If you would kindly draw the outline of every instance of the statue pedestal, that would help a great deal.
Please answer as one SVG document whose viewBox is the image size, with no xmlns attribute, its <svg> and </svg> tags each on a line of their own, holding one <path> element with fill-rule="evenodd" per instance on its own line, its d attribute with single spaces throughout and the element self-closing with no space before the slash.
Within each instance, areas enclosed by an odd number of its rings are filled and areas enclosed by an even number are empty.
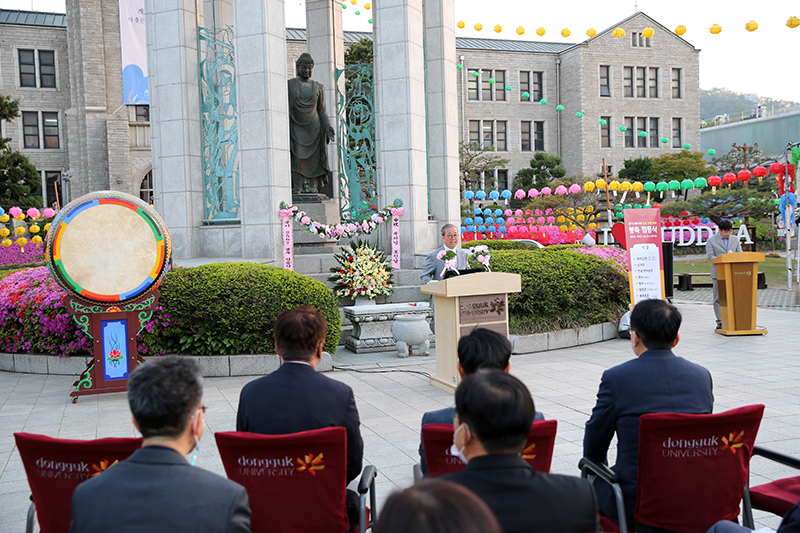
<svg viewBox="0 0 800 533">
<path fill-rule="evenodd" d="M 293 195 L 293 202 L 300 211 L 304 211 L 311 219 L 327 225 L 339 223 L 340 217 L 337 203 L 323 195 L 309 194 Z M 309 233 L 295 222 L 293 231 L 294 251 L 295 255 L 304 254 L 335 253 L 337 250 L 338 240 L 323 238 L 315 234 Z M 306 200 L 302 202 L 295 201 L 300 199 Z"/>
</svg>

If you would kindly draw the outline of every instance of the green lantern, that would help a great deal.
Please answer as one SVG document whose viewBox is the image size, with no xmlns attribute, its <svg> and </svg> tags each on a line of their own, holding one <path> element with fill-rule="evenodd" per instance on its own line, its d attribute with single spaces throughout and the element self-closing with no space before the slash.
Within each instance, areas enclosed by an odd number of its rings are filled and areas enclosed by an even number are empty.
<svg viewBox="0 0 800 533">
<path fill-rule="evenodd" d="M 368 22 L 370 24 L 374 23 L 373 22 L 373 19 L 369 19 Z"/>
<path fill-rule="evenodd" d="M 669 138 L 665 136 L 660 139 L 661 142 L 665 144 L 669 142 Z"/>
<path fill-rule="evenodd" d="M 344 3 L 342 6 L 342 9 L 346 9 L 347 7 Z"/>
<path fill-rule="evenodd" d="M 656 190 L 660 192 L 663 192 L 668 190 L 669 188 L 668 183 L 665 181 L 661 181 L 656 184 Z"/>
<path fill-rule="evenodd" d="M 682 181 L 680 185 L 682 190 L 689 190 L 693 188 L 694 188 L 694 184 L 693 180 L 687 178 Z"/>
<path fill-rule="evenodd" d="M 619 128 L 619 129 L 621 132 L 625 132 L 627 129 L 628 128 L 624 125 L 621 125 Z"/>
<path fill-rule="evenodd" d="M 712 148 L 713 149 L 709 149 L 707 153 L 712 156 L 715 155 L 716 151 L 716 150 Z"/>
<path fill-rule="evenodd" d="M 559 104 L 559 106 L 558 104 L 556 108 L 557 110 L 558 111 L 562 111 L 564 110 L 564 106 Z"/>
<path fill-rule="evenodd" d="M 576 114 L 576 117 L 581 118 L 584 116 L 584 113 L 580 111 L 579 110 Z"/>
<path fill-rule="evenodd" d="M 490 85 L 495 83 L 495 79 L 492 77 L 490 77 L 488 81 Z"/>
<path fill-rule="evenodd" d="M 457 67 L 458 70 L 462 70 L 463 69 L 463 65 L 462 64 L 458 64 Z"/>
<path fill-rule="evenodd" d="M 607 125 L 607 121 L 604 119 L 600 119 L 599 122 L 599 124 L 604 126 Z"/>
<path fill-rule="evenodd" d="M 479 75 L 480 74 L 476 71 L 473 71 L 472 73 L 473 77 L 478 77 Z"/>
<path fill-rule="evenodd" d="M 624 214 L 621 210 L 620 212 L 617 212 L 616 215 L 615 215 L 618 220 L 623 220 L 624 218 Z"/>
<path fill-rule="evenodd" d="M 632 204 L 625 204 L 624 207 L 624 209 L 631 209 L 633 208 Z"/>
<path fill-rule="evenodd" d="M 656 186 L 654 182 L 646 182 L 643 187 L 645 192 L 653 192 L 656 190 Z"/>
<path fill-rule="evenodd" d="M 681 185 L 679 181 L 677 180 L 671 180 L 668 182 L 668 186 L 669 190 L 674 191 L 679 190 L 681 189 Z"/>
<path fill-rule="evenodd" d="M 691 149 L 691 144 L 689 143 L 684 143 L 683 146 L 683 148 L 687 150 Z"/>
<path fill-rule="evenodd" d="M 508 85 L 505 87 L 506 91 L 511 91 L 512 89 L 513 88 L 509 85 Z"/>
<path fill-rule="evenodd" d="M 530 98 L 530 94 L 527 92 L 523 92 L 522 97 L 526 99 Z"/>
<path fill-rule="evenodd" d="M 640 131 L 638 134 L 638 136 L 642 138 L 646 138 L 647 137 L 647 133 L 644 131 Z"/>
<path fill-rule="evenodd" d="M 542 105 L 547 105 L 547 100 L 543 98 L 542 98 L 539 103 Z"/>
<path fill-rule="evenodd" d="M 708 185 L 706 178 L 702 177 L 699 177 L 694 180 L 694 187 L 699 189 L 707 187 Z"/>
<path fill-rule="evenodd" d="M 360 15 L 360 11 L 355 11 L 355 15 Z"/>
<path fill-rule="evenodd" d="M 635 209 L 641 209 L 643 206 L 640 204 L 636 204 L 632 207 Z"/>
</svg>

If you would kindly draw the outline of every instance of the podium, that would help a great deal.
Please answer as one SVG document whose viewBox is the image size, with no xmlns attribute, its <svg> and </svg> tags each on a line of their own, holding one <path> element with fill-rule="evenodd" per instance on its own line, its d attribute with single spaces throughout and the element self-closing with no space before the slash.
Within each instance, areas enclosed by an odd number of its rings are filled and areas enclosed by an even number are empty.
<svg viewBox="0 0 800 533">
<path fill-rule="evenodd" d="M 457 370 L 457 346 L 459 339 L 477 327 L 490 329 L 508 337 L 508 304 L 507 293 L 521 292 L 521 276 L 517 274 L 497 272 L 480 272 L 456 276 L 445 280 L 433 282 L 423 286 L 420 292 L 433 295 L 436 333 L 436 375 L 430 378 L 431 384 L 444 390 L 453 391 L 461 380 Z"/>
<path fill-rule="evenodd" d="M 723 254 L 711 260 L 716 266 L 722 329 L 714 330 L 721 335 L 759 335 L 768 333 L 766 329 L 756 329 L 758 263 L 765 260 L 764 253 L 745 252 Z"/>
</svg>

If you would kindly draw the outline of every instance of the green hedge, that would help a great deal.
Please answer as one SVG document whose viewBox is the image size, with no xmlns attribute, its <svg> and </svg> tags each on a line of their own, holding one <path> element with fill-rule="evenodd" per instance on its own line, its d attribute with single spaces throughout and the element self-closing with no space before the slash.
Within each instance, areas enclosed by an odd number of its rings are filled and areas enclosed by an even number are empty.
<svg viewBox="0 0 800 533">
<path fill-rule="evenodd" d="M 616 319 L 627 310 L 629 302 L 629 289 L 627 277 L 602 260 L 592 256 L 575 253 L 567 249 L 546 251 L 500 250 L 492 252 L 490 264 L 492 271 L 516 273 L 522 275 L 522 293 L 509 294 L 510 324 L 513 332 L 520 334 L 583 327 Z"/>
<path fill-rule="evenodd" d="M 483 240 L 477 240 L 465 242 L 462 243 L 462 248 L 467 249 L 473 246 L 482 245 L 486 245 L 491 251 L 500 250 L 535 250 L 540 248 L 534 244 L 519 241 L 507 240 L 501 240 L 485 239 Z"/>
<path fill-rule="evenodd" d="M 175 268 L 167 274 L 160 288 L 161 296 L 158 304 L 163 308 L 152 319 L 153 324 L 141 333 L 153 353 L 188 353 L 200 355 L 218 355 L 264 353 L 274 353 L 273 324 L 282 311 L 310 304 L 327 318 L 327 335 L 323 350 L 336 352 L 341 328 L 341 317 L 332 291 L 322 283 L 313 279 L 282 268 L 243 262 L 210 264 L 189 268 Z"/>
</svg>

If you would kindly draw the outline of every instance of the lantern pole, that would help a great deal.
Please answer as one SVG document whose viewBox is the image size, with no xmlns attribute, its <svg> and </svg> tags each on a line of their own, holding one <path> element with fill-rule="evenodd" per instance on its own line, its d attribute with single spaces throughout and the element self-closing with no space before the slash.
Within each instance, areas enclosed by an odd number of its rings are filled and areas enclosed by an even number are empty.
<svg viewBox="0 0 800 533">
<path fill-rule="evenodd" d="M 787 286 L 788 290 L 792 290 L 792 269 L 791 244 L 791 236 L 790 225 L 794 221 L 790 219 L 791 207 L 788 201 L 788 196 L 786 196 L 787 201 L 784 213 L 786 237 L 786 257 L 787 279 Z M 792 143 L 791 142 L 787 144 L 786 152 L 787 151 L 786 157 L 785 170 L 784 189 L 783 194 L 788 195 L 790 188 L 789 181 L 791 177 L 789 173 L 789 155 L 791 152 Z"/>
</svg>

